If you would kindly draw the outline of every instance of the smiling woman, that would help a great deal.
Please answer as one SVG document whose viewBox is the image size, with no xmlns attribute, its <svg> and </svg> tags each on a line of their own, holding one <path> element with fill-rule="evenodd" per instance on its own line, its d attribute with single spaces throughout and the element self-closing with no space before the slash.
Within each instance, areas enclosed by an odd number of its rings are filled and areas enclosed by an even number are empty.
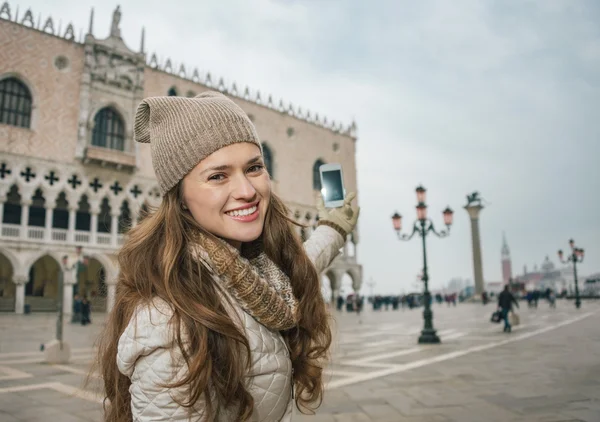
<svg viewBox="0 0 600 422">
<path fill-rule="evenodd" d="M 138 108 L 134 127 L 136 141 L 150 143 L 154 170 L 164 197 L 157 211 L 132 228 L 119 254 L 120 271 L 115 304 L 100 343 L 98 360 L 105 384 L 106 421 L 290 421 L 293 400 L 302 412 L 319 406 L 323 393 L 322 373 L 331 341 L 328 316 L 320 291 L 319 274 L 330 264 L 357 223 L 358 211 L 347 202 L 341 209 L 322 210 L 319 226 L 304 244 L 299 241 L 283 201 L 273 194 L 259 139 L 252 122 L 236 104 L 220 93 L 206 92 L 194 98 L 176 97 L 157 97 L 145 99 Z"/>
</svg>

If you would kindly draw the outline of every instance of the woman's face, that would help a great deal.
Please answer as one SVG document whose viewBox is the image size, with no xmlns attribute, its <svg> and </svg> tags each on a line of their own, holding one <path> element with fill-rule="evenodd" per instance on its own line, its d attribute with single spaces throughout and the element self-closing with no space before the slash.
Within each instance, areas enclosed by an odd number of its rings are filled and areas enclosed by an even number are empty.
<svg viewBox="0 0 600 422">
<path fill-rule="evenodd" d="M 255 144 L 244 142 L 224 147 L 205 158 L 183 178 L 183 201 L 198 224 L 207 231 L 223 239 L 239 250 L 242 243 L 256 240 L 262 233 L 271 193 L 271 180 L 265 168 L 260 150 Z"/>
</svg>

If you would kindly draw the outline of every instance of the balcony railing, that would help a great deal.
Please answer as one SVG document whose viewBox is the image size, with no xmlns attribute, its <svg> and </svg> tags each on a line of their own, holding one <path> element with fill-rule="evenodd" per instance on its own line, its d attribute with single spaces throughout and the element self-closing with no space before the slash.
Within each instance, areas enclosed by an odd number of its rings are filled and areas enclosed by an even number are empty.
<svg viewBox="0 0 600 422">
<path fill-rule="evenodd" d="M 96 239 L 94 240 L 91 232 L 87 231 L 74 231 L 72 236 L 69 236 L 69 230 L 55 228 L 51 228 L 47 237 L 47 229 L 42 227 L 33 227 L 29 226 L 24 229 L 22 225 L 9 224 L 3 223 L 0 233 L 0 240 L 11 240 L 38 243 L 64 245 L 74 244 L 81 245 L 86 245 L 109 249 L 115 249 L 122 245 L 124 241 L 124 234 L 117 234 L 114 239 L 112 233 L 96 233 Z"/>
</svg>

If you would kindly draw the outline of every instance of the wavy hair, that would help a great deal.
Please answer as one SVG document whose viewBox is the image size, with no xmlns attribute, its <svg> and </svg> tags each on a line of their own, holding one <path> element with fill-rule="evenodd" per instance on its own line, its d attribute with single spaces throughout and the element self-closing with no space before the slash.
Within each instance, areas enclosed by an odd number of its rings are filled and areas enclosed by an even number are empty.
<svg viewBox="0 0 600 422">
<path fill-rule="evenodd" d="M 165 195 L 160 206 L 129 231 L 127 238 L 118 255 L 119 271 L 114 306 L 100 340 L 96 365 L 104 380 L 104 400 L 105 422 L 130 422 L 132 418 L 129 388 L 130 380 L 118 370 L 116 357 L 119 339 L 139 305 L 149 305 L 156 296 L 170 304 L 173 310 L 172 325 L 174 338 L 189 369 L 183 378 L 167 386 L 171 388 L 184 387 L 187 395 L 180 403 L 191 411 L 199 398 L 204 397 L 209 415 L 213 415 L 219 407 L 234 409 L 237 413 L 236 420 L 247 421 L 252 414 L 254 402 L 246 387 L 246 375 L 250 365 L 250 350 L 248 340 L 227 311 L 205 268 L 193 259 L 187 251 L 188 244 L 193 241 L 191 233 L 201 229 L 188 211 L 182 209 L 181 183 Z M 304 250 L 302 243 L 293 228 L 294 222 L 288 218 L 288 210 L 282 200 L 272 193 L 262 236 L 265 252 L 291 280 L 294 293 L 299 302 L 300 319 L 296 327 L 281 333 L 290 347 L 297 406 L 302 413 L 313 413 L 321 404 L 324 390 L 322 372 L 332 340 L 328 312 L 321 294 L 319 275 Z M 186 333 L 185 344 L 181 333 Z"/>
</svg>

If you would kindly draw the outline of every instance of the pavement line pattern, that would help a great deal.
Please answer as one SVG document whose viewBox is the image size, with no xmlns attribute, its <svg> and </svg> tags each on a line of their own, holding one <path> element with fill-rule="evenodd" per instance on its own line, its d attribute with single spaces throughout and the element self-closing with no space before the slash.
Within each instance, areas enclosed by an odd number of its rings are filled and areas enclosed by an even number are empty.
<svg viewBox="0 0 600 422">
<path fill-rule="evenodd" d="M 12 387 L 0 388 L 0 394 L 7 393 L 11 393 L 47 389 L 53 390 L 64 394 L 70 397 L 78 398 L 97 403 L 102 404 L 103 400 L 101 396 L 85 390 L 58 382 L 50 382 L 52 383 L 33 384 L 16 386 Z"/>
<path fill-rule="evenodd" d="M 0 360 L 0 365 L 32 364 L 33 363 L 45 363 L 45 356 L 39 356 L 37 357 L 28 358 L 22 359 L 4 360 Z M 73 361 L 85 359 L 87 360 L 91 359 L 93 355 L 89 354 L 76 354 L 71 357 L 70 361 Z"/>
<path fill-rule="evenodd" d="M 345 360 L 336 362 L 341 365 L 352 366 L 363 366 L 363 364 L 368 363 L 375 361 L 392 358 L 403 356 L 428 350 L 427 348 L 420 346 L 407 349 L 375 355 L 371 355 L 367 357 L 361 359 L 351 360 Z M 448 335 L 443 338 L 446 340 L 451 340 L 459 338 L 467 335 L 467 333 L 454 333 Z M 395 364 L 389 364 L 393 366 Z"/>
<path fill-rule="evenodd" d="M 487 350 L 500 346 L 524 340 L 582 320 L 596 313 L 597 312 L 589 312 L 582 315 L 545 328 L 515 336 L 509 339 L 489 343 L 457 351 L 444 354 L 430 358 L 424 359 L 378 371 L 373 372 L 331 382 L 326 385 L 326 388 L 330 390 L 371 380 L 399 373 L 429 365 L 454 359 L 470 354 Z"/>
<path fill-rule="evenodd" d="M 6 375 L 0 375 L 0 381 L 13 380 L 28 378 L 34 377 L 33 375 L 16 369 L 5 366 L 0 366 L 0 373 L 4 373 Z"/>
<path fill-rule="evenodd" d="M 37 356 L 44 352 L 38 351 L 34 351 L 32 352 L 10 352 L 0 353 L 0 359 L 7 358 L 18 357 Z M 72 353 L 90 353 L 96 350 L 93 348 L 76 348 L 71 350 Z"/>
<path fill-rule="evenodd" d="M 86 376 L 86 378 L 89 374 L 91 377 L 98 378 L 102 378 L 101 374 L 98 372 L 93 372 L 91 373 L 87 370 L 82 369 L 73 367 L 67 365 L 53 364 L 52 367 L 71 373 Z"/>
</svg>

